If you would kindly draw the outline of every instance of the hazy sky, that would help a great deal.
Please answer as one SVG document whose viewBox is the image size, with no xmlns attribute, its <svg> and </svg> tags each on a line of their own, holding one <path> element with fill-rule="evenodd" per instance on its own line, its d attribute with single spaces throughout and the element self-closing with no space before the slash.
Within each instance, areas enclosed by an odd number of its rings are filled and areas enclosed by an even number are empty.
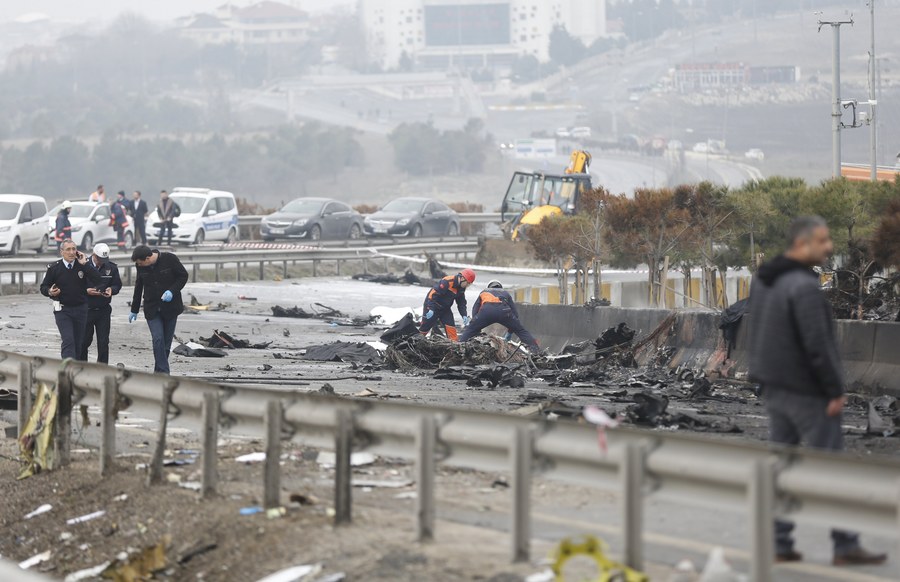
<svg viewBox="0 0 900 582">
<path fill-rule="evenodd" d="M 137 12 L 156 20 L 168 20 L 193 12 L 207 11 L 223 3 L 227 0 L 0 0 L 0 21 L 12 20 L 23 14 L 35 12 L 45 13 L 55 20 L 80 21 L 108 21 L 114 19 L 121 12 Z M 325 10 L 331 7 L 339 5 L 353 4 L 353 0 L 309 0 L 293 1 L 289 0 L 284 3 L 290 3 L 309 11 Z M 239 0 L 232 2 L 238 5 L 252 4 L 253 0 Z"/>
</svg>

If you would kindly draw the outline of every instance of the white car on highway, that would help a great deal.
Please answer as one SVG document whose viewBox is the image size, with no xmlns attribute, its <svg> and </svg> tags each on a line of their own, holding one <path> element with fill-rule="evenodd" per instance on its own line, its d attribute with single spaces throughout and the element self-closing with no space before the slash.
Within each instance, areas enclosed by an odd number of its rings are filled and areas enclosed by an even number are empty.
<svg viewBox="0 0 900 582">
<path fill-rule="evenodd" d="M 744 153 L 745 158 L 760 161 L 764 161 L 765 157 L 763 150 L 756 148 L 752 148 Z"/>
<path fill-rule="evenodd" d="M 90 252 L 96 243 L 111 243 L 110 246 L 114 248 L 117 241 L 117 236 L 115 230 L 110 224 L 110 216 L 111 212 L 109 203 L 98 203 L 86 201 L 74 201 L 69 216 L 69 220 L 72 226 L 71 233 L 72 239 L 80 249 L 86 252 Z M 61 203 L 49 211 L 46 216 L 50 240 L 55 238 L 56 217 L 61 209 Z M 126 248 L 132 248 L 134 237 L 134 229 L 131 217 L 129 217 L 128 225 L 125 230 L 124 237 Z"/>
<path fill-rule="evenodd" d="M 208 240 L 231 242 L 239 240 L 238 213 L 234 195 L 230 192 L 213 190 L 206 188 L 188 188 L 180 187 L 174 189 L 168 196 L 180 207 L 180 215 L 174 219 L 173 242 L 188 244 L 201 244 Z M 148 218 L 148 237 L 156 238 L 159 233 L 159 217 L 155 208 Z"/>
<path fill-rule="evenodd" d="M 44 198 L 39 196 L 20 194 L 0 194 L 0 252 L 12 255 L 16 255 L 21 248 L 35 249 L 39 254 L 47 248 L 48 238 L 43 219 L 46 213 L 46 203 Z"/>
</svg>

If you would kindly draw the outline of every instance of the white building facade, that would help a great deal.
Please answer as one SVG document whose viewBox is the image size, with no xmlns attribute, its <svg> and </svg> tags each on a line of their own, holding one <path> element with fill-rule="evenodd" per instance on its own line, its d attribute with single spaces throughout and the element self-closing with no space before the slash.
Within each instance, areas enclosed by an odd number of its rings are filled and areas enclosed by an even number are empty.
<svg viewBox="0 0 900 582">
<path fill-rule="evenodd" d="M 606 35 L 606 0 L 359 0 L 359 13 L 366 38 L 367 49 L 373 62 L 386 69 L 396 68 L 408 59 L 425 68 L 441 69 L 458 67 L 469 68 L 503 66 L 517 56 L 532 55 L 543 62 L 547 62 L 551 31 L 559 25 L 587 45 Z"/>
</svg>

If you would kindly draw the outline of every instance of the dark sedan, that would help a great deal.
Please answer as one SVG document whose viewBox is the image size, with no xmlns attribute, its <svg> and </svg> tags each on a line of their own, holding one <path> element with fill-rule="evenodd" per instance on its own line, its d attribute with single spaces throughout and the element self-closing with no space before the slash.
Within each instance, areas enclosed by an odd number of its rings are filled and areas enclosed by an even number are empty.
<svg viewBox="0 0 900 582">
<path fill-rule="evenodd" d="M 263 218 L 260 227 L 260 233 L 263 239 L 269 241 L 277 239 L 304 239 L 311 240 L 334 239 L 359 239 L 363 232 L 363 216 L 344 203 L 330 198 L 297 198 L 276 212 Z"/>
<path fill-rule="evenodd" d="M 367 217 L 364 224 L 366 234 L 376 236 L 409 236 L 415 238 L 426 236 L 457 236 L 460 231 L 460 220 L 458 214 L 442 202 L 426 198 L 415 198 L 409 197 L 396 199 L 390 202 L 377 212 Z"/>
</svg>

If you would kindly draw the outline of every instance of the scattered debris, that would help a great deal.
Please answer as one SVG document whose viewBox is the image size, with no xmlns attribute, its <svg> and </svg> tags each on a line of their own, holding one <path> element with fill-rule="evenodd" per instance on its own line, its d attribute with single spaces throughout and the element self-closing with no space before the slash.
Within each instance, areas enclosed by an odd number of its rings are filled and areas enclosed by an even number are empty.
<svg viewBox="0 0 900 582">
<path fill-rule="evenodd" d="M 309 319 L 319 319 L 342 318 L 346 317 L 343 313 L 336 309 L 324 305 L 320 303 L 316 303 L 313 305 L 320 308 L 324 311 L 316 311 L 308 312 L 297 306 L 291 308 L 287 308 L 277 305 L 272 307 L 273 317 L 279 317 Z"/>
<path fill-rule="evenodd" d="M 353 480 L 352 485 L 353 487 L 366 488 L 380 488 L 397 489 L 412 486 L 414 481 L 408 480 L 398 481 L 376 480 Z"/>
<path fill-rule="evenodd" d="M 255 452 L 236 457 L 234 461 L 241 463 L 252 463 L 261 462 L 265 461 L 266 457 L 266 452 Z"/>
<path fill-rule="evenodd" d="M 305 565 L 290 567 L 271 574 L 257 581 L 258 582 L 306 582 L 309 578 L 322 572 L 322 564 L 316 564 L 314 565 Z"/>
<path fill-rule="evenodd" d="M 299 493 L 293 493 L 289 495 L 289 502 L 297 504 L 301 506 L 310 506 L 315 505 L 319 502 L 315 497 L 310 495 Z"/>
<path fill-rule="evenodd" d="M 65 577 L 64 582 L 80 582 L 83 580 L 87 580 L 95 578 L 99 576 L 110 566 L 111 562 L 107 562 L 88 568 L 71 573 Z"/>
<path fill-rule="evenodd" d="M 373 274 L 364 273 L 352 275 L 352 280 L 384 284 L 398 284 L 427 287 L 431 287 L 436 283 L 436 279 L 422 277 L 418 276 L 409 269 L 407 269 L 402 276 L 393 273 Z"/>
<path fill-rule="evenodd" d="M 333 386 L 329 383 L 325 383 L 317 392 L 321 394 L 332 395 L 336 395 L 335 390 Z"/>
<path fill-rule="evenodd" d="M 218 543 L 214 541 L 201 541 L 178 552 L 176 560 L 178 564 L 182 565 L 189 562 L 196 557 L 218 548 Z"/>
<path fill-rule="evenodd" d="M 256 297 L 250 297 L 242 295 L 239 295 L 238 298 L 239 300 L 248 301 L 256 301 L 259 299 Z"/>
<path fill-rule="evenodd" d="M 412 313 L 406 312 L 403 316 L 392 324 L 391 327 L 380 336 L 380 340 L 388 344 L 415 335 L 419 333 L 419 326 L 415 321 Z"/>
<path fill-rule="evenodd" d="M 43 504 L 31 512 L 25 515 L 24 519 L 28 520 L 32 518 L 52 510 L 52 505 L 48 504 Z"/>
<path fill-rule="evenodd" d="M 353 394 L 354 397 L 363 398 L 378 397 L 379 395 L 378 393 L 368 388 L 364 388 L 364 389 L 358 392 Z"/>
<path fill-rule="evenodd" d="M 357 452 L 351 454 L 350 465 L 356 467 L 374 464 L 377 458 L 374 454 L 367 452 Z M 334 466 L 336 462 L 336 458 L 334 452 L 319 452 L 319 453 L 316 459 L 317 463 L 324 466 Z"/>
<path fill-rule="evenodd" d="M 381 354 L 373 347 L 364 342 L 359 342 L 355 343 L 338 341 L 330 344 L 316 345 L 307 347 L 303 359 L 307 360 L 316 361 L 352 362 L 361 363 L 381 364 L 383 361 Z"/>
<path fill-rule="evenodd" d="M 263 508 L 259 506 L 251 506 L 249 507 L 244 507 L 239 510 L 239 515 L 245 516 L 258 514 L 264 512 Z"/>
<path fill-rule="evenodd" d="M 67 525 L 71 525 L 83 523 L 104 516 L 107 512 L 104 510 L 100 510 L 78 517 L 67 519 Z"/>
<path fill-rule="evenodd" d="M 215 348 L 209 348 L 195 342 L 189 342 L 180 344 L 173 349 L 173 353 L 179 355 L 187 357 L 202 357 L 215 358 L 224 357 L 228 354 L 221 349 Z"/>
<path fill-rule="evenodd" d="M 51 550 L 48 550 L 41 553 L 35 555 L 19 563 L 18 567 L 24 570 L 26 570 L 34 566 L 46 561 L 50 558 L 51 554 Z"/>
<path fill-rule="evenodd" d="M 267 519 L 277 519 L 286 515 L 287 511 L 285 507 L 276 507 L 269 509 L 265 511 Z"/>
<path fill-rule="evenodd" d="M 45 469 L 52 470 L 54 461 L 53 438 L 55 434 L 57 408 L 58 404 L 56 392 L 50 384 L 39 382 L 36 398 L 23 431 L 18 440 L 21 455 L 27 464 L 17 478 L 24 479 L 40 472 Z"/>
<path fill-rule="evenodd" d="M 700 582 L 742 582 L 746 580 L 746 577 L 735 572 L 725 557 L 724 549 L 719 546 L 712 548 L 707 562 L 700 576 Z"/>
<path fill-rule="evenodd" d="M 272 341 L 252 344 L 247 340 L 236 339 L 227 333 L 215 329 L 213 335 L 208 338 L 201 337 L 197 342 L 208 348 L 259 349 L 266 349 L 271 345 Z"/>
<path fill-rule="evenodd" d="M 257 366 L 257 370 L 262 371 L 269 371 L 273 369 L 273 366 L 269 364 L 264 364 L 258 367 Z"/>
<path fill-rule="evenodd" d="M 205 304 L 201 303 L 192 293 L 190 296 L 190 303 L 186 307 L 186 311 L 200 312 L 203 311 L 224 311 L 228 306 L 227 304 L 219 303 L 213 306 L 212 302 Z"/>
<path fill-rule="evenodd" d="M 154 574 L 164 569 L 167 564 L 166 552 L 171 542 L 171 536 L 165 535 L 159 542 L 140 551 L 120 558 L 111 564 L 101 573 L 101 577 L 123 582 L 134 582 L 152 579 Z"/>
</svg>

